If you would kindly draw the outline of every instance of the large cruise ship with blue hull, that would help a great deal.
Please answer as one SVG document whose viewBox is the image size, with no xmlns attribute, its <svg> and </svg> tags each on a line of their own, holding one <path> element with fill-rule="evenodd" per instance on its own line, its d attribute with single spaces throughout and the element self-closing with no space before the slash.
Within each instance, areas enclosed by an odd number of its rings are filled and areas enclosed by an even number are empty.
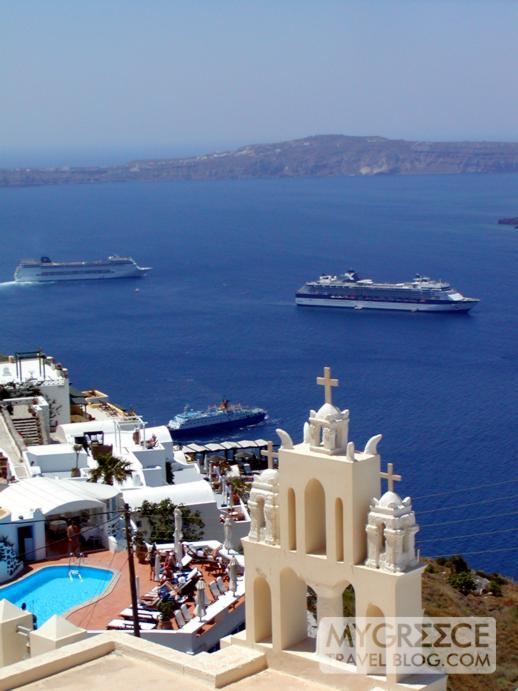
<svg viewBox="0 0 518 691">
<path fill-rule="evenodd" d="M 476 298 L 466 297 L 445 281 L 431 279 L 425 276 L 417 275 L 412 281 L 399 283 L 377 283 L 370 279 L 362 279 L 355 270 L 350 270 L 341 275 L 322 274 L 318 280 L 307 282 L 296 292 L 296 304 L 308 306 L 361 309 L 390 310 L 417 312 L 449 312 L 466 313 L 480 301 Z"/>
<path fill-rule="evenodd" d="M 198 411 L 187 408 L 183 412 L 176 415 L 169 421 L 168 426 L 173 440 L 189 439 L 229 430 L 258 424 L 264 421 L 267 416 L 267 411 L 257 407 L 250 408 L 239 405 L 231 405 L 228 401 L 224 400 L 219 407 L 211 407 L 204 411 Z"/>
</svg>

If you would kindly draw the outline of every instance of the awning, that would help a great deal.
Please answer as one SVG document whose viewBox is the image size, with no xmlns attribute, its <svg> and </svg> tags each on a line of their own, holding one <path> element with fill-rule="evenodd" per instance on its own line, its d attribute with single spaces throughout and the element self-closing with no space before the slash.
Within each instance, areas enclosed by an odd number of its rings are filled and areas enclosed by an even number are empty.
<svg viewBox="0 0 518 691">
<path fill-rule="evenodd" d="M 82 391 L 71 385 L 70 384 L 69 391 L 70 398 L 73 404 L 80 405 L 86 405 L 86 398 Z"/>
</svg>

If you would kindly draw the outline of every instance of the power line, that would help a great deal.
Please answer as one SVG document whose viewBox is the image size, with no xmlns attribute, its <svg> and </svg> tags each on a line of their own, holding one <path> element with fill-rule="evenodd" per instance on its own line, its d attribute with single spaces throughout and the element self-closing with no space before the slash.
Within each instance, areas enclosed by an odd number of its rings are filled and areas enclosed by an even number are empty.
<svg viewBox="0 0 518 691">
<path fill-rule="evenodd" d="M 42 519 L 25 518 L 21 518 L 18 520 L 2 521 L 0 526 L 11 525 L 15 525 L 19 527 L 23 524 L 30 524 L 45 523 L 52 520 L 60 520 L 60 517 L 65 513 L 79 514 L 80 510 L 75 512 L 63 512 L 61 513 L 48 515 Z M 95 516 L 113 516 L 113 520 L 119 516 L 124 517 L 124 511 L 120 509 L 114 509 L 116 510 L 100 512 L 90 515 Z M 152 516 L 163 516 L 162 512 L 158 511 L 145 513 L 145 517 Z M 178 504 L 179 508 L 189 508 L 182 504 Z M 137 508 L 132 511 L 139 514 L 140 508 Z M 171 511 L 171 520 L 173 520 L 173 515 Z M 63 518 L 61 520 L 70 520 L 67 518 Z"/>
<path fill-rule="evenodd" d="M 429 527 L 437 527 L 445 525 L 449 525 L 461 523 L 477 521 L 481 520 L 486 519 L 490 520 L 494 518 L 505 517 L 514 515 L 518 515 L 518 510 L 513 512 L 509 512 L 497 514 L 493 514 L 488 516 L 478 516 L 474 518 L 467 518 L 450 521 L 443 522 L 439 523 L 425 524 L 419 524 L 420 528 Z"/>
<path fill-rule="evenodd" d="M 507 495 L 509 496 L 499 497 L 462 504 L 454 505 L 432 509 L 424 510 L 425 511 L 420 510 L 418 511 L 419 515 L 430 513 L 436 513 L 441 511 L 454 510 L 461 508 L 469 507 L 473 506 L 477 506 L 481 504 L 489 503 L 501 500 L 514 499 L 518 496 L 516 495 Z"/>
<path fill-rule="evenodd" d="M 512 483 L 518 482 L 518 478 L 512 478 L 514 479 L 494 483 L 490 483 L 458 489 L 424 495 L 413 496 L 413 500 L 414 500 L 432 497 L 445 496 L 450 494 L 464 492 L 490 487 L 505 485 Z"/>
<path fill-rule="evenodd" d="M 495 534 L 513 532 L 518 532 L 518 528 L 512 528 L 492 531 L 480 532 L 468 534 L 447 537 L 431 538 L 419 539 L 419 545 L 423 542 L 433 542 L 466 538 L 478 536 L 494 535 Z"/>
<path fill-rule="evenodd" d="M 490 553 L 502 552 L 513 551 L 518 550 L 518 546 L 514 546 L 516 547 L 501 548 L 486 550 L 462 552 L 462 555 L 474 555 Z M 459 553 L 453 553 L 451 554 L 444 554 L 436 555 L 428 557 L 429 558 L 436 559 L 440 557 L 456 556 Z"/>
<path fill-rule="evenodd" d="M 104 597 L 101 592 L 96 598 L 95 602 L 89 606 L 87 601 L 83 606 L 85 610 L 83 618 L 82 617 L 80 627 L 87 629 L 90 622 L 95 612 L 96 608 L 98 604 Z M 112 567 L 117 553 L 113 552 L 110 562 L 108 567 L 103 566 L 100 568 L 106 568 L 109 570 L 113 571 Z M 127 557 L 125 561 L 118 569 L 122 572 L 127 562 Z"/>
</svg>

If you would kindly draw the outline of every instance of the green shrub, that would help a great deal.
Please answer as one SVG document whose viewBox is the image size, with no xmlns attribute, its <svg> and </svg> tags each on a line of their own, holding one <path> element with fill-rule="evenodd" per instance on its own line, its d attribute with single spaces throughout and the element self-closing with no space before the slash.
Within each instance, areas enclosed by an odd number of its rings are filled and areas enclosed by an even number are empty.
<svg viewBox="0 0 518 691">
<path fill-rule="evenodd" d="M 449 584 L 465 596 L 472 592 L 476 589 L 476 584 L 470 572 L 464 572 L 453 574 L 448 580 Z"/>
<path fill-rule="evenodd" d="M 468 573 L 470 572 L 470 568 L 464 558 L 460 555 L 455 555 L 450 557 L 445 561 L 445 565 L 452 569 L 455 574 Z"/>
<path fill-rule="evenodd" d="M 497 581 L 493 579 L 489 580 L 488 589 L 492 594 L 493 596 L 497 597 L 501 597 L 502 595 L 502 591 L 501 584 Z"/>
<path fill-rule="evenodd" d="M 486 576 L 491 580 L 500 585 L 504 585 L 507 583 L 507 579 L 495 572 L 493 572 L 490 576 Z"/>
<path fill-rule="evenodd" d="M 169 498 L 157 503 L 150 502 L 146 500 L 142 503 L 140 510 L 140 515 L 148 519 L 150 526 L 149 542 L 166 543 L 174 541 L 174 510 L 176 506 Z M 203 538 L 204 523 L 198 511 L 193 511 L 182 505 L 179 506 L 182 513 L 182 526 L 183 540 L 188 541 L 196 541 Z"/>
<path fill-rule="evenodd" d="M 355 593 L 354 589 L 351 584 L 344 590 L 343 595 L 343 617 L 355 617 Z"/>
</svg>

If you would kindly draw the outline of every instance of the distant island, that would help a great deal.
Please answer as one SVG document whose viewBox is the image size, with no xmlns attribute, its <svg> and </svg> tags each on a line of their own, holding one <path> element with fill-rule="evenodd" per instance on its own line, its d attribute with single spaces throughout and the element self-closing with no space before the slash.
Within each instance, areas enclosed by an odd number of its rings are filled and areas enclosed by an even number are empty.
<svg viewBox="0 0 518 691">
<path fill-rule="evenodd" d="M 342 135 L 320 135 L 277 143 L 245 146 L 237 149 L 184 158 L 137 160 L 121 165 L 107 166 L 0 169 L 0 187 L 139 181 L 194 180 L 208 180 L 297 177 L 314 176 L 319 177 L 348 176 L 449 174 L 518 172 L 518 143 L 490 142 L 434 142 L 394 140 L 377 136 L 357 137 Z"/>
</svg>

